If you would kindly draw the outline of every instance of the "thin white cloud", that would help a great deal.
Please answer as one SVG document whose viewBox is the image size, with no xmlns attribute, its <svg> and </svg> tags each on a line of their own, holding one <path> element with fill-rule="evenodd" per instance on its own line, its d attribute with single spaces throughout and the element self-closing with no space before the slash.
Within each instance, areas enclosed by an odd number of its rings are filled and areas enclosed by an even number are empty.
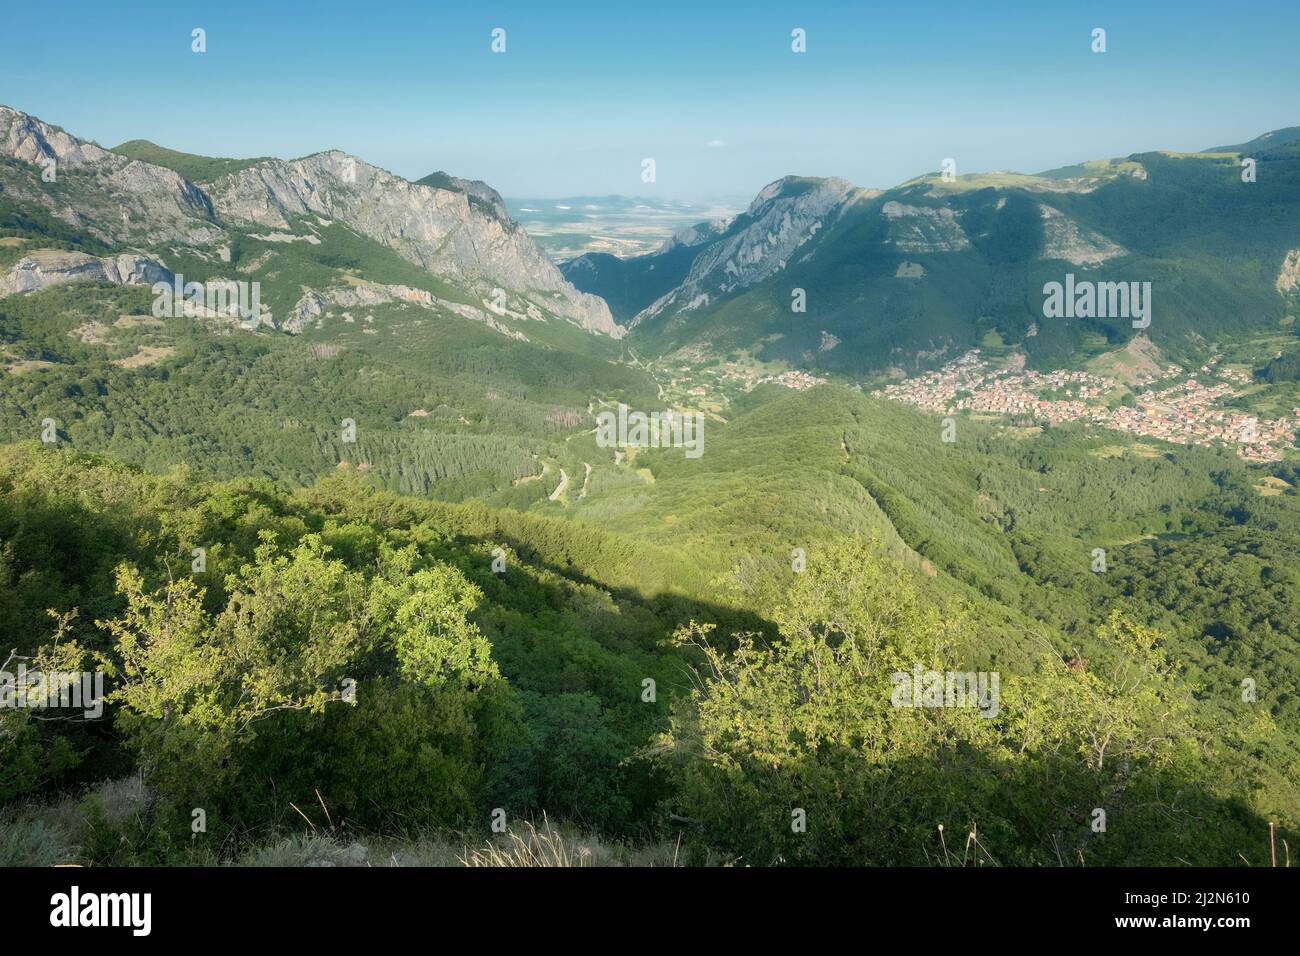
<svg viewBox="0 0 1300 956">
<path fill-rule="evenodd" d="M 712 139 L 704 145 L 709 148 L 719 148 L 724 147 L 727 145 L 725 141 L 721 139 Z"/>
</svg>

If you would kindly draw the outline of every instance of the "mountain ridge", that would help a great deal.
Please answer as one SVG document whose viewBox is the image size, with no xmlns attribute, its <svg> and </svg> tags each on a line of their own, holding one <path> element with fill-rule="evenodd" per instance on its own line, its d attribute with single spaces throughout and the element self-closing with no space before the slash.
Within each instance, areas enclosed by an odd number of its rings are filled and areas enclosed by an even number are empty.
<svg viewBox="0 0 1300 956">
<path fill-rule="evenodd" d="M 507 214 L 494 189 L 463 179 L 459 190 L 412 183 L 339 150 L 328 150 L 295 160 L 210 160 L 207 169 L 218 175 L 201 186 L 169 167 L 135 157 L 144 154 L 186 169 L 202 159 L 137 140 L 127 144 L 127 154 L 115 153 L 11 107 L 0 106 L 0 156 L 10 160 L 0 170 L 7 223 L 29 220 L 33 212 L 75 233 L 89 235 L 108 252 L 149 254 L 163 265 L 170 256 L 216 264 L 230 261 L 230 244 L 241 237 L 266 240 L 252 231 L 259 226 L 273 229 L 271 241 L 321 243 L 318 226 L 338 221 L 440 279 L 456 284 L 481 301 L 484 320 L 494 314 L 520 323 L 544 321 L 546 312 L 589 332 L 617 338 L 623 334 L 602 300 L 575 289 Z"/>
<path fill-rule="evenodd" d="M 784 246 L 770 240 L 760 224 L 747 244 L 727 243 L 778 194 L 798 208 L 787 177 L 764 188 L 746 213 L 686 252 L 667 244 L 652 254 L 616 261 L 590 254 L 562 263 L 562 271 L 581 289 L 611 296 L 619 316 L 645 348 L 685 357 L 755 351 L 759 358 L 854 375 L 937 362 L 978 345 L 993 332 L 999 341 L 1024 348 L 1033 363 L 1063 362 L 1101 342 L 1120 347 L 1133 335 L 1125 319 L 1043 322 L 1041 287 L 1071 271 L 1092 281 L 1154 280 L 1163 302 L 1154 338 L 1179 353 L 1196 348 L 1208 334 L 1277 325 L 1296 312 L 1288 269 L 1300 249 L 1300 130 L 1294 127 L 1257 137 L 1243 146 L 1259 147 L 1260 177 L 1246 182 L 1235 150 L 1195 153 L 1151 152 L 1081 163 L 1035 175 L 1006 172 L 919 176 L 884 191 L 846 185 L 832 202 L 796 212 L 806 220 Z M 801 290 L 807 314 L 797 310 Z M 664 282 L 665 265 L 676 281 Z"/>
</svg>

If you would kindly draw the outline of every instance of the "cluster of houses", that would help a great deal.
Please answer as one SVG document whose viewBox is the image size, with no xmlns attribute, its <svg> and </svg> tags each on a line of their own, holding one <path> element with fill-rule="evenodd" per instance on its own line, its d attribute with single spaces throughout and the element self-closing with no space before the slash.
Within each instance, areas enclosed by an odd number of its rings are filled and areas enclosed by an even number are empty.
<svg viewBox="0 0 1300 956">
<path fill-rule="evenodd" d="M 1283 448 L 1293 448 L 1300 408 L 1291 419 L 1263 420 L 1221 405 L 1239 394 L 1232 383 L 1247 384 L 1251 378 L 1238 370 L 1217 367 L 1216 361 L 1202 367 L 1201 372 L 1215 379 L 1203 385 L 1194 375 L 1159 390 L 1147 389 L 1137 394 L 1135 404 L 1109 408 L 1107 398 L 1119 387 L 1115 379 L 1082 371 L 1057 370 L 1045 373 L 1013 367 L 996 369 L 980 358 L 978 348 L 936 370 L 875 390 L 876 396 L 910 403 L 934 412 L 949 413 L 962 410 L 1010 415 L 1027 415 L 1051 425 L 1082 420 L 1137 435 L 1185 444 L 1208 445 L 1218 442 L 1236 446 L 1237 455 L 1252 462 L 1280 461 Z M 1183 375 L 1176 365 L 1165 369 L 1163 378 Z M 1158 380 L 1149 372 L 1138 381 L 1146 386 Z"/>
<path fill-rule="evenodd" d="M 679 366 L 678 372 L 691 373 L 691 377 L 684 376 L 671 378 L 670 386 L 678 388 L 686 387 L 687 394 L 698 397 L 709 395 L 710 387 L 706 384 L 689 385 L 692 378 L 698 379 L 702 373 L 713 378 L 715 388 L 722 383 L 737 384 L 745 391 L 749 391 L 758 385 L 772 383 L 796 390 L 804 390 L 828 382 L 827 378 L 812 375 L 801 370 L 787 370 L 775 375 L 762 375 L 755 367 L 729 361 L 715 371 L 711 369 L 693 370 L 687 366 Z"/>
<path fill-rule="evenodd" d="M 1135 406 L 1116 408 L 1111 414 L 1107 426 L 1137 435 L 1154 437 L 1173 442 L 1206 446 L 1219 442 L 1236 446 L 1236 453 L 1244 459 L 1256 462 L 1278 461 L 1282 458 L 1281 447 L 1293 447 L 1296 425 L 1295 419 L 1262 420 L 1235 409 L 1218 407 L 1220 402 L 1235 397 L 1238 393 L 1227 380 L 1204 385 L 1193 376 L 1160 390 L 1139 393 Z"/>
<path fill-rule="evenodd" d="M 800 370 L 786 370 L 774 376 L 770 375 L 759 378 L 756 384 L 773 383 L 797 390 L 805 390 L 828 382 L 827 378 L 815 376 Z"/>
<path fill-rule="evenodd" d="M 1245 372 L 1225 366 L 1219 366 L 1217 359 L 1202 366 L 1200 370 L 1202 374 L 1213 375 L 1222 379 L 1245 385 L 1253 384 L 1253 378 Z"/>
<path fill-rule="evenodd" d="M 963 410 L 1011 415 L 1029 415 L 1052 424 L 1086 418 L 1097 420 L 1098 413 L 1105 413 L 1104 397 L 1118 386 L 1113 379 L 1082 371 L 1058 370 L 1047 372 L 993 369 L 979 357 L 979 349 L 974 349 L 940 369 L 888 386 L 874 395 L 911 403 L 931 411 L 948 412 Z"/>
</svg>

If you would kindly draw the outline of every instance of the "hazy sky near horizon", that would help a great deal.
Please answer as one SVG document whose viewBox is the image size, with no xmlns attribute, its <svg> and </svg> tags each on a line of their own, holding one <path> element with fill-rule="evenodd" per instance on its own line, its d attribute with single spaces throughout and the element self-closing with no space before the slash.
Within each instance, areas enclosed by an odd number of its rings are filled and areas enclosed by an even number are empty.
<svg viewBox="0 0 1300 956">
<path fill-rule="evenodd" d="M 0 101 L 109 147 L 136 137 L 207 155 L 293 157 L 338 147 L 413 180 L 436 169 L 489 182 L 507 196 L 557 197 L 614 193 L 697 199 L 751 194 L 783 174 L 838 175 L 864 186 L 890 186 L 956 158 L 959 174 L 1000 168 L 1034 172 L 1083 160 L 1157 149 L 1191 150 L 1247 140 L 1265 131 L 1300 123 L 1300 2 L 998 2 L 942 5 L 856 2 L 447 3 L 435 2 L 83 2 L 59 4 L 9 4 L 0 38 Z M 207 53 L 191 53 L 191 29 L 206 29 Z M 1093 27 L 1107 29 L 1107 53 L 1091 52 Z M 807 53 L 791 52 L 791 29 L 806 29 Z M 506 53 L 491 53 L 491 30 L 506 29 Z M 641 162 L 656 160 L 657 182 L 642 183 Z"/>
</svg>

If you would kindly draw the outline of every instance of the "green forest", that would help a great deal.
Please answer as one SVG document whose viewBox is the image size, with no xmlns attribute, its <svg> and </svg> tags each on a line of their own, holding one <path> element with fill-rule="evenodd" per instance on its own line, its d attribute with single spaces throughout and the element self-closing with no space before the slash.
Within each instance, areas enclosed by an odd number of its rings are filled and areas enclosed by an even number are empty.
<svg viewBox="0 0 1300 956">
<path fill-rule="evenodd" d="M 177 349 L 155 365 L 114 365 L 144 339 L 85 343 L 69 333 L 94 318 L 136 312 L 135 291 L 116 289 L 65 302 L 58 290 L 3 304 L 6 349 L 47 364 L 4 376 L 5 442 L 0 458 L 0 651 L 50 672 L 102 670 L 109 694 L 102 720 L 0 708 L 0 863 L 183 864 L 256 861 L 284 842 L 490 841 L 495 824 L 564 826 L 628 857 L 654 852 L 678 864 L 1265 865 L 1269 823 L 1290 843 L 1300 825 L 1297 614 L 1300 520 L 1293 465 L 1272 466 L 1281 494 L 1260 494 L 1261 474 L 1226 452 L 1127 443 L 1068 426 L 1034 434 L 963 418 L 957 443 L 941 442 L 938 420 L 835 384 L 801 392 L 759 387 L 710 423 L 705 456 L 644 449 L 622 462 L 594 443 L 574 375 L 590 375 L 598 395 L 654 401 L 639 371 L 568 352 L 544 369 L 499 339 L 476 353 L 477 326 L 456 322 L 420 328 L 422 341 L 454 335 L 458 348 L 420 353 L 367 340 L 321 363 L 309 338 L 128 327 Z M 893 680 L 914 670 L 996 673 L 1001 691 L 997 710 L 895 705 Z M 594 465 L 581 494 L 548 501 L 549 479 L 527 480 L 548 461 L 574 475 Z M 340 417 L 358 421 L 357 443 L 335 441 Z M 410 422 L 407 411 L 446 404 L 449 411 Z M 57 441 L 39 441 L 44 417 L 58 420 Z"/>
<path fill-rule="evenodd" d="M 0 165 L 0 852 L 0 865 L 490 864 L 535 852 L 590 862 L 662 866 L 1268 866 L 1300 837 L 1300 470 L 1292 435 L 1273 435 L 1270 460 L 1248 464 L 1226 440 L 1180 445 L 1070 417 L 925 412 L 871 390 L 947 364 L 968 349 L 1017 369 L 1107 369 L 1124 382 L 1098 400 L 1134 412 L 1182 400 L 1145 387 L 1221 368 L 1226 410 L 1285 420 L 1300 404 L 1295 219 L 1300 153 L 1296 140 L 1252 143 L 1261 178 L 1244 192 L 1239 153 L 1142 153 L 1043 173 L 918 178 L 886 191 L 853 188 L 812 215 L 827 180 L 786 176 L 745 213 L 652 256 L 591 258 L 564 273 L 610 297 L 611 312 L 571 287 L 483 185 L 438 172 L 415 184 L 367 166 L 361 184 L 330 166 L 202 157 L 134 139 L 109 154 L 9 109 Z M 1130 317 L 1046 323 L 1039 290 L 1069 269 L 1090 280 L 1149 280 L 1160 291 L 1149 339 L 1137 343 Z M 140 268 L 202 282 L 248 276 L 273 317 L 251 329 L 226 315 L 160 316 Z M 605 447 L 597 417 L 623 404 L 645 415 L 687 404 L 704 418 L 699 457 L 679 447 Z M 29 675 L 97 674 L 106 696 L 81 708 L 27 689 Z M 691 295 L 631 328 L 615 326 L 683 288 Z M 234 174 L 248 181 L 217 204 L 198 186 Z M 56 178 L 30 160 L 59 148 Z M 710 285 L 683 284 L 703 263 Z"/>
</svg>

